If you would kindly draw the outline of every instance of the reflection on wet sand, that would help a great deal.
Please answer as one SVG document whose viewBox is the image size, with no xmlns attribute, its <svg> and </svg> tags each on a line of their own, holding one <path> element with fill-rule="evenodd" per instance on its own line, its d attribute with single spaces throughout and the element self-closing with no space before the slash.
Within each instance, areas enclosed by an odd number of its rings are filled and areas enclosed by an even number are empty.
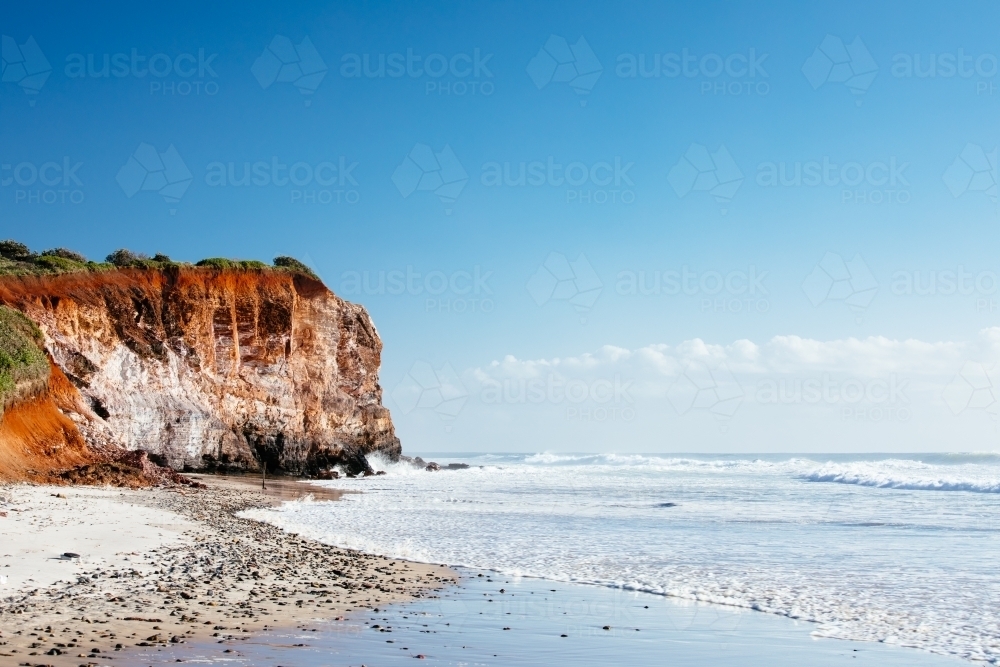
<svg viewBox="0 0 1000 667">
<path fill-rule="evenodd" d="M 343 494 L 360 492 L 326 488 L 312 484 L 307 481 L 293 478 L 269 477 L 262 488 L 262 478 L 252 475 L 227 475 L 187 474 L 187 476 L 209 486 L 224 488 L 236 488 L 246 491 L 255 490 L 275 505 L 285 501 L 301 499 L 311 494 L 316 501 L 339 500 Z"/>
</svg>

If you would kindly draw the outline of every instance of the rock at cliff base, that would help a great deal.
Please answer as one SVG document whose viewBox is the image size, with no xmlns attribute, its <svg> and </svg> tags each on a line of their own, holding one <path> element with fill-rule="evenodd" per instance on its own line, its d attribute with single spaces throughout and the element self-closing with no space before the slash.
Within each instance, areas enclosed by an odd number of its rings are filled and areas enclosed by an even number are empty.
<svg viewBox="0 0 1000 667">
<path fill-rule="evenodd" d="M 363 453 L 359 451 L 344 452 L 341 458 L 341 465 L 349 477 L 354 476 L 371 476 L 375 474 L 374 470 Z"/>
</svg>

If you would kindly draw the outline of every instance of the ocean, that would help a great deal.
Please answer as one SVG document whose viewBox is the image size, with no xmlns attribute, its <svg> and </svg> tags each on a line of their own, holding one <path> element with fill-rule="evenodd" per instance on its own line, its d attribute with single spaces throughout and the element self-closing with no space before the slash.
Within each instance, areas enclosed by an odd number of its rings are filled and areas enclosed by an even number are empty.
<svg viewBox="0 0 1000 667">
<path fill-rule="evenodd" d="M 438 463 L 467 462 L 469 469 L 428 472 L 409 465 L 372 461 L 386 476 L 318 482 L 325 486 L 364 491 L 335 502 L 298 501 L 243 514 L 326 543 L 406 559 L 439 563 L 511 577 L 588 585 L 779 615 L 808 625 L 813 637 L 868 641 L 992 663 L 1000 662 L 1000 454 L 883 455 L 569 455 L 541 453 L 423 456 Z"/>
</svg>

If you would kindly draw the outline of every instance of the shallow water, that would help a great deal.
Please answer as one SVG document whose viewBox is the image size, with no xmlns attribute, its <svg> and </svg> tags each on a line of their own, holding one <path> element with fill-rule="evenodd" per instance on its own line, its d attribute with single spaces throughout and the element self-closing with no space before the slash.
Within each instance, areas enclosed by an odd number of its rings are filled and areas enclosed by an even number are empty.
<svg viewBox="0 0 1000 667">
<path fill-rule="evenodd" d="M 322 483 L 340 488 L 365 490 L 338 503 L 296 502 L 247 514 L 328 543 L 393 556 L 569 582 L 588 583 L 753 609 L 813 623 L 814 635 L 895 644 L 971 659 L 996 661 L 1000 653 L 1000 576 L 993 556 L 1000 551 L 1000 456 L 988 455 L 790 457 L 542 456 L 484 455 L 456 458 L 473 464 L 471 469 L 432 473 L 394 464 L 383 477 Z"/>
<path fill-rule="evenodd" d="M 318 622 L 300 629 L 268 632 L 246 641 L 229 641 L 155 651 L 132 664 L 139 665 L 166 665 L 181 657 L 186 663 L 312 667 L 322 665 L 413 666 L 415 656 L 424 655 L 424 664 L 437 665 L 657 665 L 698 665 L 735 664 L 757 666 L 947 667 L 968 664 L 956 659 L 878 643 L 861 643 L 811 637 L 812 624 L 747 611 L 635 592 L 526 579 L 467 573 L 462 585 L 442 592 L 440 598 L 357 612 L 342 623 Z"/>
</svg>

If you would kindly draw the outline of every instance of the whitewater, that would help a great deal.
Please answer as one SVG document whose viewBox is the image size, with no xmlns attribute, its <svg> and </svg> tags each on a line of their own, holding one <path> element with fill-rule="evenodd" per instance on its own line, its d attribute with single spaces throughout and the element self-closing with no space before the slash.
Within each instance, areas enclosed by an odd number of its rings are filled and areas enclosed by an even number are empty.
<svg viewBox="0 0 1000 667">
<path fill-rule="evenodd" d="M 1000 663 L 1000 521 L 1000 455 L 840 456 L 480 455 L 437 457 L 438 463 L 468 462 L 469 469 L 428 472 L 405 464 L 374 463 L 386 476 L 318 483 L 361 492 L 336 502 L 298 501 L 242 514 L 330 544 L 401 558 L 497 571 L 509 575 L 615 587 L 751 609 L 816 623 L 815 636 L 884 642 L 994 664 Z"/>
</svg>

